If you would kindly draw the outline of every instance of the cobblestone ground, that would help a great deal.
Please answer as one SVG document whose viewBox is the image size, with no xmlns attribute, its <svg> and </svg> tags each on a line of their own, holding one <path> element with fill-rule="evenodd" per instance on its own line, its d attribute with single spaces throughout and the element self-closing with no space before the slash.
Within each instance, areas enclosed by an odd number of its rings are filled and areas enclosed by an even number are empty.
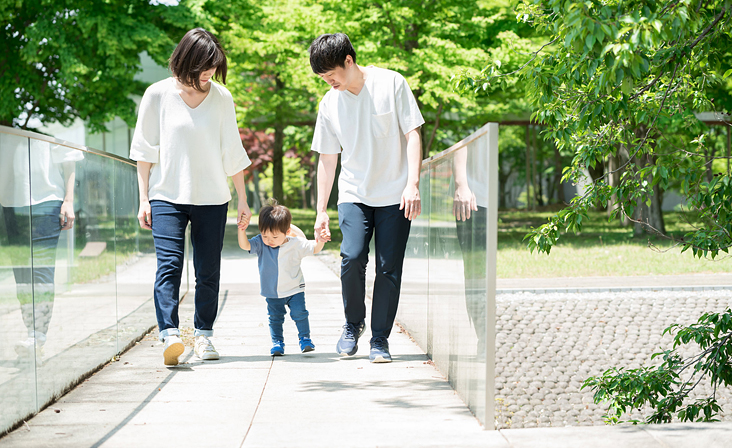
<svg viewBox="0 0 732 448">
<path fill-rule="evenodd" d="M 606 407 L 594 404 L 591 390 L 579 390 L 586 377 L 598 375 L 614 366 L 632 368 L 650 364 L 652 353 L 671 347 L 672 335 L 661 336 L 664 329 L 673 323 L 689 324 L 694 322 L 705 312 L 720 312 L 732 305 L 732 291 L 661 291 L 653 292 L 553 293 L 541 294 L 527 293 L 504 294 L 497 297 L 496 375 L 497 421 L 500 428 L 601 425 Z M 718 401 L 724 410 L 719 420 L 732 420 L 732 389 L 717 390 Z M 711 387 L 699 384 L 699 395 L 711 395 Z M 696 350 L 692 348 L 680 352 L 684 357 L 694 354 Z M 635 413 L 630 417 L 642 419 L 642 413 Z"/>
</svg>

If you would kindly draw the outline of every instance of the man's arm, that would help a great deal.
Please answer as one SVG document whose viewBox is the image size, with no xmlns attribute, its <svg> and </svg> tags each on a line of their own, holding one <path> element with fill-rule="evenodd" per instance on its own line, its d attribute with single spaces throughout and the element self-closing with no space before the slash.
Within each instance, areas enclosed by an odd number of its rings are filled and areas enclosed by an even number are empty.
<svg viewBox="0 0 732 448">
<path fill-rule="evenodd" d="M 416 128 L 406 134 L 407 144 L 408 177 L 407 184 L 402 195 L 400 206 L 400 210 L 404 210 L 404 217 L 412 221 L 421 214 L 421 202 L 419 190 L 419 184 L 422 155 L 420 128 Z"/>
<path fill-rule="evenodd" d="M 471 217 L 471 211 L 477 211 L 477 204 L 475 194 L 470 190 L 467 175 L 467 146 L 457 151 L 453 159 L 453 170 L 455 182 L 455 190 L 453 206 L 453 213 L 458 221 L 465 221 Z"/>
<path fill-rule="evenodd" d="M 336 168 L 338 160 L 338 154 L 320 154 L 318 163 L 317 178 L 317 202 L 316 207 L 317 215 L 314 227 L 316 234 L 320 234 L 323 230 L 327 236 L 330 237 L 329 222 L 329 218 L 326 211 L 335 176 Z"/>
</svg>

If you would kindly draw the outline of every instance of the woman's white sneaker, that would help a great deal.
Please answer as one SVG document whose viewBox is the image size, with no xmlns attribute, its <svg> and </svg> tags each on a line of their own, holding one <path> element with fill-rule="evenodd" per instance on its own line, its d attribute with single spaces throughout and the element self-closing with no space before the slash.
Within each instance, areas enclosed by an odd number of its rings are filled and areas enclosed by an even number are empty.
<svg viewBox="0 0 732 448">
<path fill-rule="evenodd" d="M 210 340 L 204 335 L 200 335 L 195 338 L 195 345 L 194 350 L 196 355 L 202 360 L 219 360 L 219 354 L 214 347 Z"/>
<path fill-rule="evenodd" d="M 184 352 L 184 346 L 179 336 L 175 335 L 170 335 L 165 338 L 164 343 L 164 364 L 169 366 L 173 366 L 178 365 L 179 361 L 178 359 L 180 355 Z"/>
</svg>

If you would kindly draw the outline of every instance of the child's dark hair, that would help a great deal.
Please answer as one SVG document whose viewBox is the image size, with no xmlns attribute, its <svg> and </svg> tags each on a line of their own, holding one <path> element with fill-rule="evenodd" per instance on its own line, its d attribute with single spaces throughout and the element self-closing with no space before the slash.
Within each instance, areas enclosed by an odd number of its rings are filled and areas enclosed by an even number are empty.
<svg viewBox="0 0 732 448">
<path fill-rule="evenodd" d="M 224 51 L 216 37 L 211 33 L 202 28 L 196 28 L 187 32 L 178 44 L 171 56 L 169 62 L 169 68 L 172 73 L 184 85 L 203 91 L 200 85 L 200 73 L 215 68 L 214 78 L 225 84 L 227 72 L 227 61 Z"/>
<path fill-rule="evenodd" d="M 315 39 L 309 47 L 311 68 L 315 74 L 323 74 L 338 67 L 345 67 L 346 56 L 350 55 L 356 64 L 356 53 L 347 35 L 339 32 L 334 34 L 324 34 Z"/>
<path fill-rule="evenodd" d="M 260 233 L 264 233 L 265 231 L 286 233 L 289 231 L 292 220 L 292 216 L 288 208 L 282 205 L 279 205 L 276 200 L 270 199 L 267 206 L 261 208 L 259 214 L 259 221 L 258 226 Z"/>
</svg>

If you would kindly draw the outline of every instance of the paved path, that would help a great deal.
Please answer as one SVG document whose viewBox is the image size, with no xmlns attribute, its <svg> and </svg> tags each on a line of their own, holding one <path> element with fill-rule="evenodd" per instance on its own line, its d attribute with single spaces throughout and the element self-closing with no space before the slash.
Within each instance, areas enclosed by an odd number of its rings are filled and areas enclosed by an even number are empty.
<svg viewBox="0 0 732 448">
<path fill-rule="evenodd" d="M 1 447 L 128 447 L 132 446 L 249 447 L 439 447 L 450 446 L 473 447 L 730 447 L 732 424 L 655 426 L 651 427 L 586 427 L 483 430 L 424 353 L 396 328 L 390 339 L 395 360 L 392 364 L 369 364 L 367 356 L 367 332 L 357 357 L 342 360 L 333 352 L 343 318 L 338 278 L 316 257 L 308 258 L 303 266 L 308 283 L 307 297 L 316 351 L 306 356 L 297 352 L 294 324 L 286 321 L 287 356 L 275 359 L 268 356 L 269 342 L 265 302 L 258 295 L 255 258 L 229 255 L 224 259 L 221 308 L 215 341 L 223 359 L 206 363 L 197 360 L 187 347 L 181 366 L 167 368 L 162 365 L 161 345 L 153 334 L 8 436 L 0 439 Z M 181 306 L 182 326 L 187 343 L 191 343 L 192 300 L 185 300 Z"/>
</svg>

